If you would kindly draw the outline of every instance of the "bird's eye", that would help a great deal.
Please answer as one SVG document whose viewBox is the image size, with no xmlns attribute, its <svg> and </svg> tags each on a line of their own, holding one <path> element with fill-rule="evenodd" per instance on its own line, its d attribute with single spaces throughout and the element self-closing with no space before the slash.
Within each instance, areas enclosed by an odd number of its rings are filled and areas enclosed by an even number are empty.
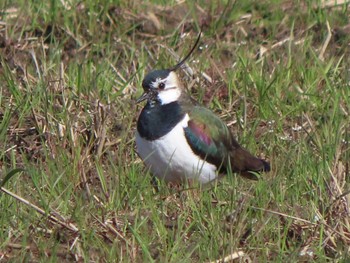
<svg viewBox="0 0 350 263">
<path fill-rule="evenodd" d="M 165 87 L 165 83 L 161 82 L 160 84 L 159 82 L 158 88 L 160 89 L 164 89 Z"/>
</svg>

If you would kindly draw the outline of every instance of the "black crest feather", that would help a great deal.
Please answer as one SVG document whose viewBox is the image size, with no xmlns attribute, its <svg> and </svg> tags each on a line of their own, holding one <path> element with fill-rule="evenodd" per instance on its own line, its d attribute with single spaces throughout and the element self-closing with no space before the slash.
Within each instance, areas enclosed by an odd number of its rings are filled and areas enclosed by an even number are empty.
<svg viewBox="0 0 350 263">
<path fill-rule="evenodd" d="M 202 32 L 200 30 L 200 32 L 194 45 L 188 54 L 177 64 L 168 70 L 172 71 L 175 71 L 182 66 L 191 55 L 194 51 L 198 44 L 200 40 Z"/>
</svg>

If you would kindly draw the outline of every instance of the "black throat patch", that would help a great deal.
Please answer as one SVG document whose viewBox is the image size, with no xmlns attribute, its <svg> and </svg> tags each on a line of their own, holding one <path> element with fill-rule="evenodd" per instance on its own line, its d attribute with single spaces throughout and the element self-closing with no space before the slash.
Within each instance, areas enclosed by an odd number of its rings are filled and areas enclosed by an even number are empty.
<svg viewBox="0 0 350 263">
<path fill-rule="evenodd" d="M 157 103 L 152 105 L 148 102 L 143 109 L 139 117 L 137 124 L 137 130 L 142 138 L 149 140 L 156 140 L 170 132 L 180 121 L 184 118 L 185 114 L 182 110 L 179 104 L 175 101 L 168 104 L 162 105 Z"/>
</svg>

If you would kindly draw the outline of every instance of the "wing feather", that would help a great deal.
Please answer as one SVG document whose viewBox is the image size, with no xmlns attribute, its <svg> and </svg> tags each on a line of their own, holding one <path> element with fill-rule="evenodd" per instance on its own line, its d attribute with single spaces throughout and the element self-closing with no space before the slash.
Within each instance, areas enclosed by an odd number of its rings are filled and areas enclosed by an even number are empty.
<svg viewBox="0 0 350 263">
<path fill-rule="evenodd" d="M 192 150 L 203 159 L 219 167 L 223 170 L 226 169 L 228 154 L 228 147 L 230 144 L 230 133 L 226 125 L 213 113 L 209 110 L 203 107 L 195 106 L 189 113 L 190 120 L 188 122 L 188 126 L 184 129 L 186 138 Z"/>
</svg>

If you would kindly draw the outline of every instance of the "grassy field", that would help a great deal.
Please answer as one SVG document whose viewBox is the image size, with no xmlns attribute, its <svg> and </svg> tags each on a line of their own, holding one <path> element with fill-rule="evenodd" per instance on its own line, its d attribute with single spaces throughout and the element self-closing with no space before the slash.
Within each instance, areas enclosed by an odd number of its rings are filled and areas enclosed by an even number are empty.
<svg viewBox="0 0 350 263">
<path fill-rule="evenodd" d="M 234 257 L 239 262 L 347 262 L 350 258 L 350 170 L 350 10 L 345 1 L 297 1 L 285 0 L 263 1 L 150 1 L 66 1 L 44 1 L 6 0 L 0 2 L 0 165 L 0 228 L 0 262 L 232 262 Z M 271 161 L 272 171 L 255 182 L 231 174 L 205 189 L 174 189 L 161 182 L 157 193 L 150 182 L 151 177 L 136 153 L 134 144 L 135 122 L 142 106 L 135 104 L 135 100 L 142 92 L 141 81 L 151 69 L 170 67 L 189 51 L 201 29 L 203 34 L 199 47 L 189 61 L 187 69 L 179 72 L 192 96 L 204 104 L 226 121 L 240 143 L 258 155 Z"/>
</svg>

